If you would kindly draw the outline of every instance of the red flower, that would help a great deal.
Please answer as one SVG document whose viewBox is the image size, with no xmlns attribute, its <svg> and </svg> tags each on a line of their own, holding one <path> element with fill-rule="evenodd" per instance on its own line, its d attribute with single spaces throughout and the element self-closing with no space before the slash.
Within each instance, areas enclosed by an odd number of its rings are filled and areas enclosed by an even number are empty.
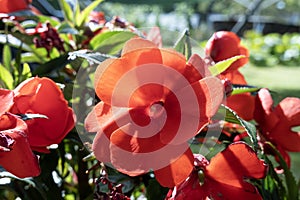
<svg viewBox="0 0 300 200">
<path fill-rule="evenodd" d="M 220 32 L 215 32 L 211 38 L 208 41 L 205 48 L 206 55 L 208 55 L 212 58 L 214 62 L 218 62 L 238 55 L 244 55 L 247 57 L 238 60 L 231 64 L 231 66 L 224 72 L 222 73 L 224 74 L 228 72 L 237 70 L 240 67 L 246 64 L 248 61 L 249 52 L 248 51 L 245 47 L 240 44 L 240 39 L 235 33 L 231 32 L 223 31 L 218 31 Z"/>
<path fill-rule="evenodd" d="M 46 24 L 46 27 L 43 27 L 43 26 L 40 22 L 35 29 L 29 29 L 25 30 L 26 33 L 30 35 L 37 34 L 39 34 L 40 38 L 34 38 L 34 42 L 36 47 L 38 48 L 43 47 L 47 50 L 48 56 L 49 57 L 50 56 L 50 52 L 54 47 L 57 48 L 58 51 L 65 52 L 64 43 L 64 41 L 60 38 L 59 34 L 55 28 L 49 23 Z"/>
<path fill-rule="evenodd" d="M 258 93 L 256 98 L 255 105 L 254 118 L 258 124 L 262 139 L 262 141 L 271 141 L 277 148 L 282 155 L 289 166 L 290 166 L 290 159 L 288 154 L 286 151 L 296 152 L 300 152 L 300 132 L 293 131 L 292 128 L 300 125 L 300 98 L 288 97 L 284 99 L 274 108 L 272 97 L 267 89 L 261 89 Z M 265 145 L 267 153 L 274 154 L 267 145 Z M 277 160 L 279 159 L 275 156 Z"/>
<path fill-rule="evenodd" d="M 206 54 L 212 58 L 214 62 L 217 62 L 228 59 L 234 56 L 240 55 L 244 55 L 247 57 L 238 60 L 231 64 L 231 66 L 220 75 L 221 80 L 222 79 L 231 81 L 232 84 L 247 85 L 247 83 L 244 77 L 238 70 L 238 68 L 246 64 L 248 61 L 249 52 L 245 47 L 240 44 L 240 39 L 235 33 L 231 32 L 224 31 L 220 31 L 215 33 L 208 41 L 205 48 Z M 254 97 L 249 93 L 244 93 L 242 94 L 228 96 L 226 100 L 226 105 L 232 109 L 241 117 L 246 120 L 253 120 L 254 104 Z"/>
<path fill-rule="evenodd" d="M 195 163 L 196 169 L 194 170 L 186 181 L 175 187 L 171 195 L 169 194 L 166 199 L 171 200 L 182 200 L 205 199 L 232 199 L 255 200 L 262 199 L 262 198 L 256 188 L 244 179 L 260 179 L 265 177 L 267 172 L 267 167 L 262 160 L 259 159 L 254 151 L 247 145 L 241 142 L 238 143 L 234 143 L 230 145 L 223 151 L 219 153 L 208 162 L 203 156 L 199 155 L 195 158 Z"/>
<path fill-rule="evenodd" d="M 64 98 L 63 94 L 59 88 L 51 79 L 35 77 L 28 79 L 20 84 L 14 91 L 15 95 L 14 100 L 14 104 L 11 110 L 12 113 L 17 114 L 23 114 L 28 113 L 41 114 L 47 116 L 48 119 L 38 118 L 27 120 L 26 122 L 28 126 L 28 139 L 32 149 L 41 152 L 48 152 L 46 147 L 52 144 L 59 144 L 61 141 L 74 126 L 75 118 L 73 111 L 68 105 L 68 102 Z"/>
<path fill-rule="evenodd" d="M 88 131 L 98 132 L 93 143 L 93 151 L 99 161 L 112 163 L 117 170 L 132 176 L 148 172 L 150 168 L 154 170 L 156 178 L 163 186 L 172 187 L 187 178 L 193 168 L 193 156 L 186 141 L 196 135 L 209 121 L 211 116 L 214 115 L 222 100 L 224 93 L 222 84 L 216 77 L 208 77 L 208 70 L 200 56 L 193 55 L 187 63 L 184 56 L 173 50 L 159 48 L 152 42 L 139 38 L 135 38 L 128 41 L 124 46 L 121 57 L 116 59 L 109 59 L 100 64 L 95 73 L 95 90 L 98 97 L 102 100 L 86 118 L 86 127 Z"/>
<path fill-rule="evenodd" d="M 27 127 L 26 123 L 22 120 L 11 114 L 5 113 L 13 104 L 13 92 L 5 89 L 0 89 L 0 101 L 1 105 L 0 112 L 0 165 L 13 174 L 21 178 L 39 175 L 40 171 L 37 158 L 32 152 L 28 141 L 27 134 Z"/>
<path fill-rule="evenodd" d="M 271 141 L 275 144 L 280 146 L 287 151 L 298 152 L 300 151 L 300 132 L 293 131 L 292 128 L 300 125 L 300 99 L 293 97 L 288 97 L 284 99 L 274 108 L 272 97 L 267 89 L 261 89 L 258 93 L 255 104 L 256 105 L 254 115 L 254 117 L 260 128 L 264 137 L 265 137 Z"/>
</svg>

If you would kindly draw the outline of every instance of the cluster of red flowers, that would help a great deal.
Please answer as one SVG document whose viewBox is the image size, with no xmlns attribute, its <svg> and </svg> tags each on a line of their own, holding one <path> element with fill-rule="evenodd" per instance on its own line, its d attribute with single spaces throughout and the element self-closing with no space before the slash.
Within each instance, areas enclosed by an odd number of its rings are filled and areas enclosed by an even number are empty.
<svg viewBox="0 0 300 200">
<path fill-rule="evenodd" d="M 12 91 L 4 89 L 0 89 L 0 100 L 1 104 L 0 115 L 0 165 L 13 174 L 21 178 L 35 176 L 39 175 L 40 170 L 37 156 L 33 152 L 33 151 L 45 153 L 49 152 L 47 147 L 51 145 L 60 143 L 70 130 L 74 127 L 75 117 L 72 110 L 65 99 L 60 89 L 51 79 L 35 77 L 28 79 L 20 84 L 19 86 Z M 26 119 L 21 117 L 27 114 L 38 114 L 45 117 L 40 118 Z"/>
<path fill-rule="evenodd" d="M 191 55 L 189 59 L 172 49 L 161 48 L 161 38 L 156 30 L 147 35 L 148 40 L 137 37 L 126 42 L 119 58 L 110 58 L 100 64 L 95 73 L 94 83 L 95 91 L 101 102 L 96 105 L 85 120 L 85 128 L 91 132 L 97 132 L 93 142 L 92 149 L 95 156 L 101 162 L 110 163 L 119 171 L 131 176 L 141 175 L 153 170 L 156 179 L 163 186 L 171 188 L 165 200 L 196 199 L 237 199 L 241 197 L 247 200 L 262 199 L 258 189 L 247 180 L 254 179 L 262 179 L 267 175 L 268 167 L 252 148 L 241 140 L 249 135 L 241 133 L 233 139 L 232 143 L 208 161 L 203 155 L 194 155 L 187 141 L 209 126 L 221 103 L 225 103 L 243 119 L 248 121 L 252 120 L 256 123 L 260 148 L 263 153 L 274 155 L 278 161 L 277 153 L 269 145 L 269 141 L 276 147 L 290 167 L 289 151 L 300 152 L 300 133 L 292 128 L 300 125 L 300 98 L 285 98 L 275 107 L 269 90 L 264 88 L 255 93 L 231 94 L 232 86 L 246 86 L 247 82 L 239 69 L 248 62 L 249 52 L 241 43 L 240 38 L 232 32 L 221 31 L 214 34 L 209 40 L 205 49 L 206 55 L 216 63 L 238 55 L 244 55 L 244 58 L 239 59 L 217 77 L 212 76 L 206 62 L 197 54 Z M 51 79 L 34 77 L 23 82 L 13 90 L 0 89 L 0 165 L 13 174 L 21 178 L 40 175 L 38 158 L 33 152 L 48 153 L 50 145 L 60 143 L 69 131 L 74 127 L 75 117 L 73 112 L 58 86 Z M 96 29 L 88 29 L 83 33 L 88 38 L 82 42 L 82 47 L 88 45 L 92 38 L 98 34 L 116 28 L 135 29 L 129 23 L 116 16 L 108 23 L 103 13 L 92 12 L 89 17 L 89 23 L 98 24 Z M 28 34 L 39 34 L 39 38 L 35 39 L 36 47 L 45 47 L 49 55 L 52 48 L 56 48 L 60 51 L 65 51 L 64 44 L 55 28 L 48 23 L 44 28 L 40 23 L 35 29 L 23 30 Z M 108 183 L 109 193 L 97 192 L 99 197 L 123 199 L 129 199 L 122 194 L 120 185 L 114 186 L 105 179 L 101 179 L 102 183 Z M 29 1 L 24 0 L 12 7 L 12 1 L 1 1 L 4 7 L 0 8 L 0 12 L 8 13 L 28 8 Z M 32 118 L 25 119 L 28 114 L 39 114 Z M 224 128 L 233 127 L 229 122 Z"/>
<path fill-rule="evenodd" d="M 289 166 L 290 166 L 290 159 L 287 151 L 296 152 L 300 152 L 300 132 L 293 131 L 292 128 L 300 125 L 300 98 L 289 97 L 284 99 L 274 108 L 272 97 L 267 88 L 262 88 L 257 94 L 253 95 L 246 93 L 229 96 L 226 100 L 226 104 L 236 112 L 241 117 L 246 120 L 256 120 L 258 131 L 260 137 L 259 140 L 264 147 L 265 152 L 275 155 L 275 152 L 271 150 L 266 142 L 272 142 L 280 152 Z M 247 85 L 244 76 L 237 70 L 247 63 L 249 54 L 247 49 L 240 44 L 240 39 L 232 32 L 221 31 L 213 34 L 206 46 L 206 53 L 216 62 L 238 55 L 244 55 L 247 57 L 234 62 L 226 71 L 221 74 L 220 78 L 228 80 L 233 84 L 241 85 Z"/>
<path fill-rule="evenodd" d="M 85 125 L 88 131 L 97 132 L 93 145 L 93 150 L 96 157 L 99 161 L 112 163 L 117 170 L 132 176 L 143 174 L 153 169 L 156 178 L 161 185 L 172 188 L 165 199 L 194 199 L 195 195 L 199 199 L 211 198 L 216 199 L 228 199 L 242 197 L 246 199 L 262 199 L 256 188 L 244 179 L 260 179 L 266 176 L 268 168 L 264 161 L 259 159 L 256 152 L 243 141 L 234 142 L 223 151 L 219 153 L 209 161 L 201 155 L 193 155 L 189 147 L 175 157 L 171 153 L 162 154 L 151 159 L 146 155 L 172 145 L 178 149 L 207 125 L 224 99 L 226 90 L 219 80 L 209 74 L 209 68 L 201 58 L 194 53 L 187 62 L 184 56 L 172 50 L 159 48 L 153 42 L 139 38 L 135 38 L 128 41 L 125 45 L 120 58 L 109 59 L 100 64 L 95 74 L 95 90 L 97 95 L 102 101 L 98 103 L 86 119 Z M 257 95 L 246 93 L 232 95 L 228 92 L 226 101 L 227 105 L 245 120 L 256 120 L 260 135 L 259 140 L 262 145 L 266 141 L 272 142 L 279 150 L 283 149 L 284 157 L 288 157 L 286 151 L 299 151 L 300 133 L 293 132 L 291 128 L 300 124 L 299 118 L 300 112 L 300 98 L 285 98 L 274 110 L 272 99 L 267 89 L 261 89 Z M 245 55 L 245 57 L 236 61 L 226 70 L 220 74 L 219 78 L 227 83 L 235 85 L 247 85 L 245 79 L 238 69 L 247 63 L 249 54 L 247 49 L 240 44 L 240 40 L 234 33 L 222 31 L 214 34 L 207 44 L 205 53 L 216 62 L 221 61 L 237 55 Z M 168 69 L 174 70 L 187 80 L 187 85 L 182 84 L 178 77 L 170 75 Z M 192 103 L 193 98 L 186 91 L 189 86 L 196 92 L 197 106 Z M 155 135 L 148 134 L 148 129 L 153 122 L 156 126 Z M 189 126 L 195 122 L 193 118 L 198 118 L 197 127 L 189 132 Z M 189 100 L 189 105 L 182 104 L 179 93 Z M 184 132 L 180 132 L 180 127 L 186 117 L 189 123 L 185 124 Z M 168 160 L 167 165 L 158 167 L 152 160 L 154 160 L 158 163 Z M 156 64 L 167 68 L 161 70 Z M 128 76 L 133 71 L 134 77 Z M 163 127 L 157 122 L 164 123 Z M 131 160 L 130 164 L 126 160 Z"/>
</svg>

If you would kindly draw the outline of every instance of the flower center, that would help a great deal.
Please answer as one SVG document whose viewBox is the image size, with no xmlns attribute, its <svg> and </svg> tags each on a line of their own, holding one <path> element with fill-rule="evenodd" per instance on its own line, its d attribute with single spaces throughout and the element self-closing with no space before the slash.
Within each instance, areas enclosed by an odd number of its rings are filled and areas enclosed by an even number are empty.
<svg viewBox="0 0 300 200">
<path fill-rule="evenodd" d="M 159 101 L 154 103 L 150 106 L 149 111 L 149 116 L 153 118 L 157 118 L 157 117 L 161 116 L 162 112 L 163 114 L 164 108 L 164 103 L 165 102 Z"/>
</svg>

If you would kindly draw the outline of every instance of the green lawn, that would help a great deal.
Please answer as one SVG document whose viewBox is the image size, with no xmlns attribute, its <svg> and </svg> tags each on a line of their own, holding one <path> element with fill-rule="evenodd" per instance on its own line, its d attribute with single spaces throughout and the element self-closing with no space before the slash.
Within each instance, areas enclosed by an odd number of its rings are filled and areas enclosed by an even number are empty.
<svg viewBox="0 0 300 200">
<path fill-rule="evenodd" d="M 266 68 L 261 67 L 257 67 L 250 64 L 241 68 L 240 70 L 246 78 L 248 84 L 261 87 L 266 87 L 273 91 L 278 93 L 278 97 L 277 101 L 282 99 L 288 96 L 292 96 L 300 98 L 300 66 L 296 67 L 284 66 L 264 67 Z M 290 153 L 292 161 L 292 165 L 291 167 L 294 174 L 298 182 L 300 178 L 300 172 L 299 168 L 300 164 L 300 152 L 296 153 Z"/>
<path fill-rule="evenodd" d="M 241 68 L 240 70 L 244 75 L 249 84 L 261 87 L 266 87 L 273 91 L 278 93 L 280 99 L 289 96 L 300 97 L 300 66 L 296 67 L 285 66 L 263 67 L 257 67 L 249 64 Z"/>
</svg>

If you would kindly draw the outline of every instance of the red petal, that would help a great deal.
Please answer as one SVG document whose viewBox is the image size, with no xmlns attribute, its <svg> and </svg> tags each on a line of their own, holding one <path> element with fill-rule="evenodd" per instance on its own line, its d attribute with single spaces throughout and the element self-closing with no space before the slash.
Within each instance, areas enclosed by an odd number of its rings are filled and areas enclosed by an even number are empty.
<svg viewBox="0 0 300 200">
<path fill-rule="evenodd" d="M 207 195 L 207 191 L 203 190 L 203 188 L 201 188 L 199 180 L 198 171 L 194 170 L 193 170 L 189 177 L 182 183 L 174 187 L 172 194 L 172 196 L 167 196 L 170 197 L 165 199 L 168 200 L 194 200 L 196 196 L 197 198 L 202 200 L 206 199 Z"/>
<path fill-rule="evenodd" d="M 148 32 L 146 37 L 148 41 L 149 40 L 152 41 L 156 46 L 160 48 L 161 46 L 162 48 L 162 36 L 161 36 L 159 27 L 152 27 L 149 32 Z"/>
<path fill-rule="evenodd" d="M 140 79 L 135 73 L 135 69 L 142 66 L 146 64 L 153 64 L 157 65 L 162 63 L 162 58 L 160 50 L 156 48 L 146 48 L 144 49 L 139 49 L 134 51 L 130 51 L 120 58 L 111 61 L 104 62 L 103 67 L 101 63 L 97 68 L 104 68 L 103 72 L 96 74 L 101 74 L 101 76 L 97 75 L 95 82 L 96 86 L 95 87 L 96 92 L 99 98 L 107 104 L 111 105 L 112 103 L 114 106 L 127 107 L 128 105 L 128 96 L 136 89 L 141 86 L 140 82 L 144 79 Z M 143 77 L 145 77 L 145 74 L 139 74 Z M 123 78 L 123 80 L 120 79 Z"/>
<path fill-rule="evenodd" d="M 109 104 L 121 107 L 128 107 L 128 102 L 134 92 L 140 95 L 133 99 L 137 99 L 136 102 L 131 101 L 131 107 L 150 105 L 148 103 L 157 99 L 152 96 L 162 98 L 163 96 L 162 89 L 157 89 L 151 90 L 151 92 L 140 89 L 140 87 L 149 84 L 168 88 L 172 91 L 176 90 L 188 84 L 181 80 L 183 79 L 181 73 L 185 70 L 186 64 L 185 57 L 177 51 L 146 47 L 148 48 L 138 48 L 137 45 L 141 40 L 144 46 L 145 41 L 141 39 L 135 39 L 131 41 L 133 47 L 127 47 L 131 49 L 133 48 L 136 50 L 127 51 L 121 58 L 106 62 L 102 65 L 101 63 L 98 68 L 104 68 L 104 70 L 100 69 L 96 71 L 96 77 L 95 81 L 96 85 L 96 92 L 100 99 Z M 179 83 L 175 80 L 179 79 Z M 139 89 L 139 91 L 135 92 L 135 91 Z"/>
<path fill-rule="evenodd" d="M 222 79 L 226 79 L 231 80 L 229 81 L 233 84 L 239 84 L 244 85 L 244 84 L 246 85 L 247 83 L 243 75 L 237 70 L 233 70 L 235 71 L 231 71 L 220 75 L 221 80 Z"/>
<path fill-rule="evenodd" d="M 99 97 L 101 93 L 101 90 L 97 89 L 99 84 L 98 83 L 100 79 L 101 79 L 104 72 L 116 59 L 111 58 L 109 59 L 104 60 L 106 61 L 101 62 L 101 63 L 96 69 L 94 76 L 94 85 L 95 91 L 98 97 Z M 98 93 L 99 91 L 100 93 Z"/>
<path fill-rule="evenodd" d="M 13 104 L 13 97 L 14 95 L 12 91 L 0 88 L 0 105 L 1 103 L 0 112 L 0 116 L 10 109 Z"/>
<path fill-rule="evenodd" d="M 192 153 L 190 149 L 189 149 L 177 159 L 169 165 L 163 168 L 154 171 L 155 176 L 158 181 L 162 186 L 171 188 L 172 187 L 181 183 L 182 182 L 189 176 L 193 169 L 193 162 L 194 158 Z"/>
<path fill-rule="evenodd" d="M 210 183 L 212 188 L 221 189 L 224 184 L 224 188 L 228 187 L 223 195 L 229 195 L 232 187 L 233 192 L 240 190 L 240 194 L 246 193 L 248 192 L 252 193 L 256 193 L 256 190 L 254 186 L 244 181 L 244 178 L 254 178 L 259 179 L 265 177 L 267 171 L 267 167 L 262 160 L 259 159 L 254 151 L 245 143 L 240 142 L 238 143 L 234 143 L 230 145 L 223 151 L 212 158 L 210 164 L 204 169 L 205 177 Z M 223 188 L 220 192 L 224 192 Z"/>
<path fill-rule="evenodd" d="M 132 124 L 129 124 L 122 127 L 121 127 L 113 133 L 110 139 L 113 144 L 126 151 L 134 153 L 147 153 L 155 151 L 165 146 L 167 144 L 161 143 L 159 135 L 159 131 L 155 130 L 156 129 L 153 130 L 154 134 L 154 135 L 149 137 L 145 137 L 145 135 L 150 135 L 152 134 L 152 130 L 143 129 L 143 127 L 139 127 Z M 163 132 L 166 134 L 169 132 L 165 131 Z"/>
<path fill-rule="evenodd" d="M 7 152 L 0 152 L 0 165 L 13 174 L 20 178 L 24 178 L 28 177 L 37 176 L 40 174 L 40 170 L 37 157 L 33 153 L 30 147 L 29 143 L 27 139 L 27 127 L 25 122 L 10 114 L 6 114 L 1 116 L 0 121 L 0 127 L 1 133 L 10 137 L 15 141 L 12 147 L 12 150 Z M 12 127 L 6 127 L 9 123 Z"/>
<path fill-rule="evenodd" d="M 7 13 L 16 12 L 22 10 L 28 9 L 28 4 L 29 4 L 27 0 L 1 0 L 0 13 Z"/>
<path fill-rule="evenodd" d="M 92 148 L 94 154 L 97 160 L 98 160 L 101 162 L 107 163 L 111 163 L 110 154 L 110 142 L 108 137 L 101 131 L 97 133 L 93 141 Z"/>
<path fill-rule="evenodd" d="M 110 156 L 112 164 L 120 171 L 129 175 L 133 176 L 139 174 L 144 173 L 151 169 L 156 170 L 164 167 L 170 164 L 173 159 L 175 159 L 189 148 L 186 143 L 179 145 L 164 144 L 160 142 L 159 133 L 151 137 L 144 137 L 144 135 L 148 130 L 144 131 L 138 128 L 133 124 L 129 124 L 119 128 L 113 133 L 110 138 Z M 166 130 L 165 134 L 169 133 Z"/>
<path fill-rule="evenodd" d="M 183 73 L 183 74 L 187 80 L 191 83 L 198 81 L 203 78 L 211 75 L 209 70 L 205 62 L 199 55 L 195 54 L 193 54 L 189 59 L 184 72 Z"/>
<path fill-rule="evenodd" d="M 177 109 L 178 111 L 176 116 L 180 116 L 181 118 L 179 125 L 179 130 L 176 131 L 176 135 L 166 134 L 161 135 L 161 138 L 164 143 L 169 142 L 173 137 L 172 144 L 179 144 L 190 139 L 196 135 L 202 127 L 206 125 L 211 117 L 215 114 L 221 103 L 223 99 L 224 93 L 224 88 L 220 80 L 214 77 L 207 77 L 184 88 L 177 92 L 176 93 L 177 100 L 179 105 L 175 104 L 169 108 L 166 107 L 167 111 Z M 174 95 L 169 95 L 166 101 L 166 106 L 170 106 L 167 101 Z"/>
<path fill-rule="evenodd" d="M 254 118 L 256 121 L 260 126 L 260 127 L 265 134 L 274 128 L 275 125 L 279 122 L 279 118 L 273 113 L 273 100 L 271 96 L 271 95 L 267 89 L 264 88 L 259 91 L 255 100 L 255 107 L 254 114 Z"/>
<path fill-rule="evenodd" d="M 34 78 L 28 79 L 22 83 L 14 90 L 15 94 L 15 106 L 11 111 L 17 114 L 31 113 L 35 113 L 44 115 L 48 117 L 48 119 L 41 119 L 39 118 L 26 121 L 28 125 L 29 134 L 28 136 L 30 144 L 37 147 L 48 146 L 52 144 L 58 144 L 74 126 L 75 120 L 75 116 L 72 111 L 68 106 L 68 102 L 64 98 L 63 94 L 56 84 L 50 79 L 46 78 L 40 78 L 36 77 Z"/>
<path fill-rule="evenodd" d="M 249 93 L 241 93 L 243 94 L 238 94 L 227 97 L 226 101 L 226 105 L 233 110 L 242 118 L 249 121 L 253 119 L 253 115 L 255 108 L 254 110 L 255 104 L 255 97 L 253 96 Z"/>
<path fill-rule="evenodd" d="M 201 189 L 206 195 L 209 199 L 221 200 L 228 199 L 235 199 L 252 200 L 262 200 L 262 198 L 260 194 L 256 188 L 255 187 L 243 188 L 236 187 L 231 185 L 209 180 L 209 182 L 204 184 L 201 188 Z M 225 173 L 224 170 L 223 173 Z"/>
<path fill-rule="evenodd" d="M 211 38 L 207 42 L 205 50 L 206 50 L 206 54 L 211 56 L 212 59 L 216 62 L 218 62 L 227 59 L 236 55 L 238 55 L 239 51 L 239 46 L 240 40 L 236 34 L 232 32 L 224 31 L 218 31 L 213 34 Z"/>
<path fill-rule="evenodd" d="M 122 57 L 125 54 L 135 50 L 146 48 L 157 48 L 158 46 L 154 44 L 154 43 L 149 40 L 144 39 L 139 37 L 136 37 L 131 39 L 125 43 L 123 48 L 122 51 Z"/>
<path fill-rule="evenodd" d="M 88 115 L 86 119 L 85 120 L 85 128 L 90 132 L 104 132 L 110 139 L 110 135 L 121 126 L 128 123 L 128 121 L 130 118 L 128 109 L 118 108 L 113 108 L 103 102 L 99 102 Z"/>
<path fill-rule="evenodd" d="M 289 151 L 300 151 L 300 131 L 296 132 L 291 130 L 292 128 L 300 125 L 300 99 L 298 98 L 288 97 L 290 98 L 286 98 L 280 102 L 278 106 L 275 108 L 274 112 L 278 117 L 280 120 L 274 128 L 270 131 L 270 135 L 269 135 L 275 142 L 286 150 Z"/>
<path fill-rule="evenodd" d="M 191 86 L 193 87 L 198 98 L 199 106 L 201 113 L 201 109 L 205 109 L 205 116 L 201 115 L 200 117 L 204 119 L 208 117 L 212 117 L 217 111 L 223 99 L 224 95 L 224 88 L 222 82 L 218 79 L 214 77 L 208 77 L 199 81 L 200 85 L 196 83 Z"/>
<path fill-rule="evenodd" d="M 219 31 L 215 33 L 214 33 L 212 37 L 207 42 L 205 50 L 207 55 L 211 56 L 212 59 L 216 62 L 217 62 L 230 58 L 234 56 L 241 55 L 249 56 L 248 50 L 244 47 L 240 45 L 240 40 L 238 36 L 234 33 L 232 32 L 223 31 Z M 234 70 L 232 71 L 236 70 L 248 62 L 248 58 L 244 58 L 234 62 L 226 71 L 225 73 Z"/>
</svg>

